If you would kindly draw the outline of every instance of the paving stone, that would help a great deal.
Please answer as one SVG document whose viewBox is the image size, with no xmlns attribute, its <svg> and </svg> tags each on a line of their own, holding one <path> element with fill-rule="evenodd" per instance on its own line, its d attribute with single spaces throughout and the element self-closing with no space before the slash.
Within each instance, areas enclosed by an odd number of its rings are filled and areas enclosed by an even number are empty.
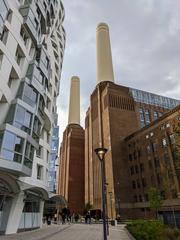
<svg viewBox="0 0 180 240">
<path fill-rule="evenodd" d="M 65 225 L 55 225 L 45 226 L 41 229 L 36 230 L 32 231 L 15 234 L 10 235 L 6 236 L 0 236 L 0 240 L 103 240 L 103 228 L 102 224 L 89 224 L 91 225 L 85 224 L 67 224 Z M 110 226 L 110 234 L 108 238 L 108 240 L 130 240 L 129 236 L 125 230 L 125 225 L 117 225 L 119 226 L 115 227 Z"/>
</svg>

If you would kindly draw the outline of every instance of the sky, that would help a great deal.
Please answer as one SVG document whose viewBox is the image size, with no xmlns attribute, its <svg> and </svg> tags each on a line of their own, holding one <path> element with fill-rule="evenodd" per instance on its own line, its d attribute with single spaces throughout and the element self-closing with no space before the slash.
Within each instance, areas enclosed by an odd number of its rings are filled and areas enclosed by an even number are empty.
<svg viewBox="0 0 180 240">
<path fill-rule="evenodd" d="M 64 25 L 66 32 L 66 46 L 62 72 L 60 88 L 60 93 L 57 105 L 58 106 L 60 133 L 60 142 L 62 139 L 62 133 L 67 126 L 70 88 L 70 80 L 73 75 L 80 76 L 81 92 L 81 125 L 84 126 L 84 119 L 89 103 L 90 95 L 95 88 L 96 84 L 96 27 L 98 23 L 103 22 L 109 24 L 113 63 L 115 79 L 115 83 L 171 97 L 180 99 L 180 16 L 179 12 L 180 6 L 180 0 L 64 0 L 63 2 L 65 9 L 65 18 Z"/>
</svg>

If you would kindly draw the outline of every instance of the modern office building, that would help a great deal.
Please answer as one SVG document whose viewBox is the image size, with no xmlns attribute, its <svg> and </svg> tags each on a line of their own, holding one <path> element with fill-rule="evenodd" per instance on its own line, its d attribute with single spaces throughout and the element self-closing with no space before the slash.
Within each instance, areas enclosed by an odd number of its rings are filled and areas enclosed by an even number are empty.
<svg viewBox="0 0 180 240">
<path fill-rule="evenodd" d="M 56 106 L 56 102 L 59 91 L 59 84 L 65 44 L 65 32 L 62 25 L 64 18 L 64 9 L 61 0 L 2 0 L 0 3 L 0 107 L 0 232 L 7 234 L 14 233 L 23 229 L 31 229 L 41 227 L 43 210 L 44 200 L 49 198 L 48 185 L 48 178 L 49 158 L 51 150 L 51 138 L 54 125 L 55 127 Z"/>
<path fill-rule="evenodd" d="M 66 200 L 71 212 L 82 214 L 85 206 L 84 199 L 84 140 L 85 142 L 84 135 L 84 129 L 80 125 L 80 81 L 78 77 L 72 77 L 71 84 L 71 88 L 69 110 L 69 116 L 68 125 L 65 130 L 63 134 L 63 140 L 61 144 L 60 155 L 60 168 L 59 179 L 58 194 L 62 195 Z"/>
<path fill-rule="evenodd" d="M 129 173 L 128 159 L 126 153 L 126 145 L 125 138 L 132 134 L 146 125 L 148 125 L 155 121 L 165 113 L 180 104 L 180 101 L 151 93 L 127 87 L 115 84 L 113 71 L 109 33 L 108 26 L 103 23 L 98 25 L 97 30 L 97 85 L 90 98 L 90 106 L 87 112 L 85 122 L 85 203 L 90 203 L 96 209 L 101 209 L 102 198 L 101 197 L 101 178 L 100 163 L 94 151 L 97 147 L 104 147 L 108 149 L 105 159 L 106 188 L 108 216 L 113 219 L 119 212 L 124 217 L 130 216 L 125 214 L 127 213 L 124 209 L 133 204 L 132 193 L 131 187 L 132 183 Z M 131 210 L 131 217 L 135 215 Z"/>
</svg>

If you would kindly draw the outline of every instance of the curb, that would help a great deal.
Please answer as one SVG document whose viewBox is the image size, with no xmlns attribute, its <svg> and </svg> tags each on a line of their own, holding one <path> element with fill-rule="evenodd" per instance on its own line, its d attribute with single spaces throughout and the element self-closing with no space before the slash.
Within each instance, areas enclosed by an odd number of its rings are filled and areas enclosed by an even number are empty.
<svg viewBox="0 0 180 240">
<path fill-rule="evenodd" d="M 124 228 L 128 236 L 129 236 L 130 240 L 136 240 L 128 230 L 126 227 Z"/>
</svg>

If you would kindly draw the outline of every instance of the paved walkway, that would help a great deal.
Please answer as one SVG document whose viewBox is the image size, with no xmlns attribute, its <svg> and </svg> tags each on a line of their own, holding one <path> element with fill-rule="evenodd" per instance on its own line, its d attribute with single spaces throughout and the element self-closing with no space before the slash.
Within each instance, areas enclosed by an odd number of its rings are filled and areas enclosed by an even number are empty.
<svg viewBox="0 0 180 240">
<path fill-rule="evenodd" d="M 0 240 L 101 240 L 103 239 L 102 232 L 102 224 L 93 224 L 89 225 L 85 224 L 75 224 L 67 225 L 69 224 L 65 225 L 53 225 L 44 227 L 41 229 L 36 230 L 28 232 L 19 233 L 6 236 L 0 236 Z M 110 235 L 107 240 L 130 240 L 127 233 L 124 228 L 124 225 L 120 225 L 116 227 L 110 227 Z"/>
</svg>

